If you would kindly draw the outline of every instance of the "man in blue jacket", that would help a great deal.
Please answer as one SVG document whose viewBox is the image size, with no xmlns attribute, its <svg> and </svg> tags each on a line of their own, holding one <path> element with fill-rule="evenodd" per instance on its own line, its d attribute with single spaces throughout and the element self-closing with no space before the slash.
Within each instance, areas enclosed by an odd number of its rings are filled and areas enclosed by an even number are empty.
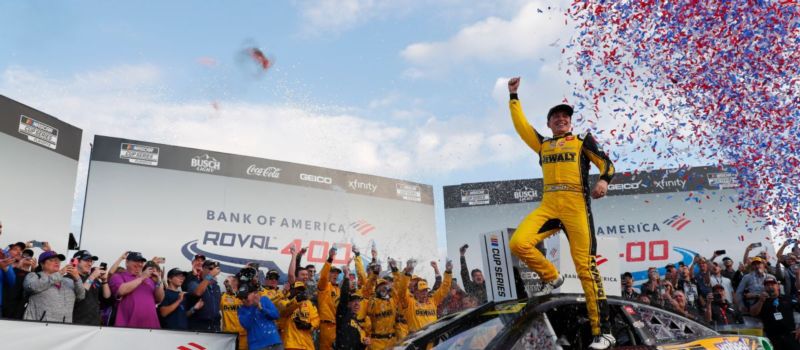
<svg viewBox="0 0 800 350">
<path fill-rule="evenodd" d="M 14 257 L 6 256 L 7 255 L 0 250 L 0 309 L 2 309 L 3 291 L 4 288 L 12 288 L 16 281 L 16 275 L 12 266 L 11 266 L 14 262 Z"/>
<path fill-rule="evenodd" d="M 275 321 L 279 319 L 279 313 L 276 307 L 268 297 L 262 297 L 257 288 L 254 288 L 248 284 L 242 284 L 238 293 L 243 303 L 238 310 L 238 316 L 240 324 L 247 332 L 247 342 L 251 350 L 274 350 L 283 349 L 279 332 L 277 327 Z"/>
</svg>

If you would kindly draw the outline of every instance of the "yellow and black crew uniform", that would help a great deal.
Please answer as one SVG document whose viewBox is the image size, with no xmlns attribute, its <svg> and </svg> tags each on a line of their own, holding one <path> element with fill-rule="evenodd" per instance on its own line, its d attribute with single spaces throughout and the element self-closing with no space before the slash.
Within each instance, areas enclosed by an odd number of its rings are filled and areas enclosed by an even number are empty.
<svg viewBox="0 0 800 350">
<path fill-rule="evenodd" d="M 348 303 L 356 300 L 359 304 L 363 298 L 360 291 L 351 294 L 349 286 L 350 282 L 348 278 L 344 278 L 341 285 L 340 292 L 340 298 L 336 312 L 336 336 L 333 345 L 333 350 L 363 350 L 367 349 L 367 343 L 369 343 L 367 332 L 358 321 L 358 315 L 351 310 Z"/>
<path fill-rule="evenodd" d="M 600 150 L 595 140 L 590 134 L 574 135 L 570 133 L 552 138 L 545 138 L 530 125 L 525 117 L 516 94 L 512 94 L 509 104 L 514 127 L 525 143 L 539 155 L 543 173 L 544 191 L 540 206 L 523 219 L 510 240 L 510 249 L 546 282 L 556 280 L 558 276 L 558 272 L 552 263 L 546 259 L 536 247 L 539 242 L 562 229 L 567 235 L 574 264 L 586 297 L 586 303 L 593 335 L 601 335 L 601 326 L 604 333 L 611 333 L 608 329 L 608 308 L 600 274 L 596 265 L 596 242 L 590 202 L 589 170 L 591 161 L 599 168 L 601 179 L 610 183 L 614 173 L 614 167 L 607 155 Z"/>
</svg>

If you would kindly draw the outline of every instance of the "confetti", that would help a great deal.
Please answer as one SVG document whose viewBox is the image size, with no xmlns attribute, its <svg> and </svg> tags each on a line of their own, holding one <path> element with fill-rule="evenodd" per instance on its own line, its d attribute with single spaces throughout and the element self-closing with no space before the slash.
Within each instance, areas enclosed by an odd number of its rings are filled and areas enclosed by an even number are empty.
<svg viewBox="0 0 800 350">
<path fill-rule="evenodd" d="M 790 237 L 800 219 L 800 146 L 796 141 L 800 136 L 800 18 L 800 8 L 795 1 L 779 0 L 732 1 L 712 0 L 707 1 L 685 0 L 673 1 L 631 0 L 591 2 L 575 0 L 565 15 L 576 25 L 576 32 L 563 49 L 575 107 L 581 115 L 577 126 L 597 134 L 604 146 L 614 150 L 615 159 L 630 162 L 633 168 L 649 169 L 655 164 L 684 169 L 687 158 L 715 164 L 735 175 L 739 184 L 737 208 L 747 214 L 748 232 L 756 226 Z M 610 132 L 599 132 L 612 121 L 616 127 Z M 684 200 L 700 203 L 700 196 L 690 196 Z"/>
</svg>

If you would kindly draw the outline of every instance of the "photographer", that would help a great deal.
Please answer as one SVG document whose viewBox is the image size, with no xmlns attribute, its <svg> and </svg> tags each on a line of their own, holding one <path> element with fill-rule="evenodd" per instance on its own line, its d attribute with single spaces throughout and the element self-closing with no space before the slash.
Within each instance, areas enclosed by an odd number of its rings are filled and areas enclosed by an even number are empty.
<svg viewBox="0 0 800 350">
<path fill-rule="evenodd" d="M 469 272 L 465 256 L 468 246 L 466 243 L 459 249 L 460 255 L 460 271 L 463 285 L 466 293 L 477 298 L 480 304 L 486 303 L 487 299 L 485 280 L 482 271 L 476 268 Z"/>
<path fill-rule="evenodd" d="M 639 294 L 633 286 L 633 278 L 631 272 L 626 272 L 622 274 L 621 283 L 622 292 L 622 297 L 627 300 L 638 300 Z"/>
<path fill-rule="evenodd" d="M 126 256 L 126 270 L 113 275 L 110 279 L 109 284 L 113 296 L 118 299 L 114 326 L 140 328 L 159 329 L 160 325 L 156 311 L 156 305 L 163 300 L 165 293 L 161 285 L 160 275 L 152 268 L 143 268 L 146 260 L 140 252 L 128 252 Z"/>
<path fill-rule="evenodd" d="M 25 291 L 31 296 L 23 319 L 39 321 L 72 323 L 74 302 L 85 298 L 85 290 L 79 282 L 80 278 L 77 268 L 70 263 L 61 269 L 61 261 L 65 260 L 65 256 L 50 250 L 39 255 L 39 263 L 42 268 L 41 272 L 31 273 L 26 276 L 24 283 Z"/>
<path fill-rule="evenodd" d="M 725 297 L 725 289 L 721 284 L 717 284 L 712 287 L 712 293 L 706 296 L 707 302 L 705 309 L 705 319 L 711 326 L 722 326 L 734 324 L 741 324 L 743 321 L 741 314 L 733 308 L 733 307 Z"/>
<path fill-rule="evenodd" d="M 257 288 L 251 284 L 247 283 L 233 283 L 238 286 L 237 291 L 237 297 L 241 299 L 241 304 L 238 309 L 238 321 L 247 333 L 247 343 L 249 348 L 254 350 L 283 349 L 282 342 L 275 321 L 279 319 L 279 313 L 277 308 L 268 297 L 262 296 Z"/>
<path fill-rule="evenodd" d="M 94 325 L 101 325 L 100 310 L 100 302 L 111 298 L 111 291 L 107 281 L 107 274 L 105 269 L 97 268 L 92 268 L 93 263 L 99 259 L 86 250 L 80 250 L 73 255 L 73 259 L 78 261 L 77 268 L 81 278 L 81 283 L 86 292 L 85 298 L 75 303 L 73 314 L 73 322 L 77 324 Z"/>
<path fill-rule="evenodd" d="M 777 280 L 771 275 L 767 275 L 764 279 L 763 283 L 764 289 L 759 293 L 757 301 L 750 309 L 750 315 L 758 318 L 762 321 L 765 334 L 769 339 L 773 345 L 775 349 L 800 349 L 800 329 L 796 328 L 793 312 L 795 311 L 789 298 L 784 298 L 780 297 L 780 286 Z"/>
<path fill-rule="evenodd" d="M 199 300 L 203 300 L 203 307 L 192 314 L 189 318 L 189 329 L 193 330 L 202 331 L 220 332 L 221 328 L 221 324 L 220 303 L 222 294 L 221 289 L 216 279 L 221 271 L 219 262 L 211 260 L 205 260 L 202 264 L 201 277 L 202 281 L 194 280 L 188 283 L 188 289 L 185 291 L 190 294 L 188 299 L 190 303 L 194 303 Z"/>
</svg>

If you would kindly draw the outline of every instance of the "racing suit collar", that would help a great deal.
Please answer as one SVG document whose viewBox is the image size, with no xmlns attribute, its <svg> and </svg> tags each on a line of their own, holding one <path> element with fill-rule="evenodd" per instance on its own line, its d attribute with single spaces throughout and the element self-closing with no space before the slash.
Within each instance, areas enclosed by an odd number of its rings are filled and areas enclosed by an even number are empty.
<svg viewBox="0 0 800 350">
<path fill-rule="evenodd" d="M 568 132 L 564 134 L 559 136 L 554 136 L 550 139 L 554 140 L 558 140 L 558 139 L 573 135 L 572 132 Z"/>
</svg>

